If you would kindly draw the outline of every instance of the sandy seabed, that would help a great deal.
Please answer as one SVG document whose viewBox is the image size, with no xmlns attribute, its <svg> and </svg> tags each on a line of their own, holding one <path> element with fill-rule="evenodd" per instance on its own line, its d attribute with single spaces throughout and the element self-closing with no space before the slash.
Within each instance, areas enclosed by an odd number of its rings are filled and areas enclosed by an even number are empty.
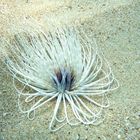
<svg viewBox="0 0 140 140">
<path fill-rule="evenodd" d="M 14 90 L 11 77 L 4 72 L 5 65 L 0 61 L 0 131 L 0 140 L 72 140 L 140 140 L 140 4 L 139 0 L 73 0 L 27 0 L 1 0 L 0 5 L 0 31 L 1 35 L 6 35 L 7 31 L 16 20 L 18 21 L 23 19 L 32 17 L 44 24 L 49 21 L 48 17 L 54 18 L 58 24 L 77 25 L 82 26 L 90 36 L 96 38 L 98 46 L 101 48 L 104 54 L 109 61 L 116 77 L 119 81 L 120 87 L 111 94 L 109 95 L 110 107 L 105 112 L 105 121 L 98 126 L 89 125 L 89 126 L 80 125 L 73 127 L 66 125 L 60 130 L 54 133 L 49 133 L 48 126 L 50 120 L 49 116 L 53 109 L 52 107 L 47 108 L 43 107 L 37 112 L 36 118 L 32 121 L 28 120 L 25 114 L 20 114 L 17 105 L 17 97 Z M 4 48 L 0 48 L 1 60 L 2 58 L 2 52 L 5 52 Z"/>
</svg>

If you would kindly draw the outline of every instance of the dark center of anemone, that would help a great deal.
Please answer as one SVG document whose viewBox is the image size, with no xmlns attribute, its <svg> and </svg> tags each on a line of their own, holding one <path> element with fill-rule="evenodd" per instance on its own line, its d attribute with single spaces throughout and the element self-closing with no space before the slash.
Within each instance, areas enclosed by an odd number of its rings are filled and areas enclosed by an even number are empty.
<svg viewBox="0 0 140 140">
<path fill-rule="evenodd" d="M 60 92 L 63 93 L 67 90 L 67 91 L 71 91 L 72 89 L 73 82 L 74 80 L 74 76 L 73 72 L 69 71 L 70 70 L 62 69 L 64 70 L 60 69 L 62 70 L 58 70 L 55 72 L 55 76 L 53 78 L 53 82 L 54 80 L 55 87 L 59 93 Z"/>
</svg>

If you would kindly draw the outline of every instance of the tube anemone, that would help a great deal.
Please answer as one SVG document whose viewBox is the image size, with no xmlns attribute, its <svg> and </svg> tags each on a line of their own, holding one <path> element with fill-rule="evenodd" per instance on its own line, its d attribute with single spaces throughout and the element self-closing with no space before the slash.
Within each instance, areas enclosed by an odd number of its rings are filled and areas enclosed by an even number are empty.
<svg viewBox="0 0 140 140">
<path fill-rule="evenodd" d="M 101 117 L 103 109 L 109 106 L 109 102 L 107 96 L 108 92 L 115 89 L 119 86 L 114 86 L 114 82 L 118 83 L 114 76 L 110 67 L 107 61 L 104 57 L 101 52 L 98 51 L 95 39 L 90 40 L 83 31 L 77 29 L 65 27 L 63 28 L 59 28 L 52 32 L 45 32 L 42 30 L 27 31 L 18 33 L 15 34 L 11 41 L 6 43 L 8 50 L 12 55 L 8 56 L 7 54 L 5 63 L 13 78 L 14 86 L 18 94 L 18 104 L 19 108 L 22 113 L 27 113 L 28 119 L 33 119 L 35 116 L 35 110 L 50 102 L 56 102 L 54 108 L 50 122 L 49 127 L 50 131 L 54 131 L 58 130 L 66 124 L 72 125 L 76 125 L 80 123 L 87 125 L 91 124 L 96 125 L 100 122 L 99 120 Z M 23 109 L 23 105 L 27 105 L 31 104 L 28 109 Z M 22 84 L 23 88 L 19 88 L 16 81 Z M 58 128 L 53 126 L 57 123 L 61 125 Z M 23 100 L 24 96 L 24 104 L 20 104 Z M 29 117 L 32 112 L 33 114 L 32 118 Z M 58 111 L 61 110 L 61 113 Z"/>
</svg>

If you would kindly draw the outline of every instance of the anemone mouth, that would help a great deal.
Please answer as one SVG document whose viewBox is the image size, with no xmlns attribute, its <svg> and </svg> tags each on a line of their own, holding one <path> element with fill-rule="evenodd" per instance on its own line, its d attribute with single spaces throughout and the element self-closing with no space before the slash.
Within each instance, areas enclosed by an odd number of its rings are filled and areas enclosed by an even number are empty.
<svg viewBox="0 0 140 140">
<path fill-rule="evenodd" d="M 64 93 L 66 92 L 64 91 L 73 91 L 73 86 L 75 78 L 74 72 L 73 71 L 66 68 L 60 68 L 62 69 L 58 69 L 54 71 L 54 75 L 52 79 L 53 79 L 53 81 L 55 88 L 57 91 L 57 92 Z"/>
</svg>

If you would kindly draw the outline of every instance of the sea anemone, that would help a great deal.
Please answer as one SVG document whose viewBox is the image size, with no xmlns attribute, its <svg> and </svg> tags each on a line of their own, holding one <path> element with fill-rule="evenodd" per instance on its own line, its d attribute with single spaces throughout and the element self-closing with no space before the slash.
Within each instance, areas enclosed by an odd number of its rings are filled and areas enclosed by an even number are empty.
<svg viewBox="0 0 140 140">
<path fill-rule="evenodd" d="M 50 131 L 55 131 L 59 129 L 66 124 L 72 125 L 76 125 L 80 123 L 87 125 L 92 124 L 96 125 L 101 121 L 98 121 L 101 116 L 103 109 L 109 106 L 109 102 L 107 96 L 108 92 L 115 89 L 119 86 L 115 84 L 117 80 L 115 79 L 111 69 L 107 61 L 97 47 L 95 39 L 90 40 L 86 35 L 86 33 L 80 29 L 76 29 L 72 27 L 63 27 L 55 29 L 54 31 L 35 30 L 33 31 L 27 31 L 16 33 L 9 42 L 7 40 L 6 42 L 8 50 L 12 55 L 6 55 L 5 59 L 5 63 L 13 78 L 14 86 L 18 94 L 18 107 L 22 113 L 27 113 L 28 119 L 33 119 L 35 116 L 35 110 L 46 104 L 50 102 L 54 102 L 55 104 L 49 126 Z M 23 106 L 30 105 L 30 101 L 33 103 L 28 109 L 24 110 Z M 55 123 L 62 124 L 58 127 L 54 127 Z M 23 84 L 23 88 L 21 89 L 19 84 Z M 24 96 L 24 104 L 20 104 L 23 100 Z"/>
</svg>

